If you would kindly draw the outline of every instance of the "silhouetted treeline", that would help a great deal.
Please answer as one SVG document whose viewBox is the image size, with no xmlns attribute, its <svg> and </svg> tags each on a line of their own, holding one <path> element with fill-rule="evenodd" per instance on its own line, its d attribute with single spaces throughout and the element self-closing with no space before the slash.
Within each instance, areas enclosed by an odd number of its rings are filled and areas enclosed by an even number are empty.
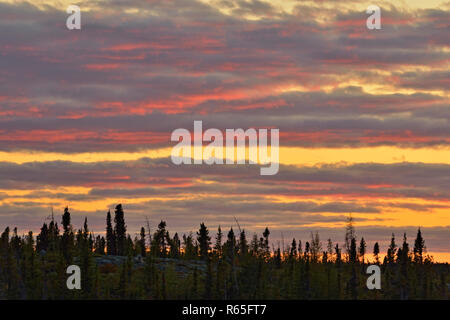
<svg viewBox="0 0 450 320">
<path fill-rule="evenodd" d="M 170 235 L 165 222 L 161 221 L 154 232 L 150 234 L 148 225 L 141 228 L 139 236 L 132 237 L 127 233 L 123 208 L 120 204 L 115 207 L 114 219 L 109 211 L 106 217 L 106 236 L 95 235 L 89 230 L 87 218 L 80 229 L 74 231 L 68 207 L 63 211 L 61 231 L 53 216 L 49 223 L 44 223 L 39 234 L 35 238 L 31 231 L 25 236 L 18 236 L 16 227 L 12 232 L 8 226 L 0 236 L 0 299 L 448 299 L 449 264 L 436 264 L 425 252 L 425 242 L 419 229 L 411 248 L 405 233 L 399 244 L 393 234 L 385 257 L 381 262 L 379 246 L 376 242 L 372 251 L 367 246 L 363 237 L 357 241 L 352 219 L 348 221 L 343 249 L 329 238 L 323 245 L 318 233 L 312 234 L 308 241 L 293 239 L 288 246 L 274 246 L 270 241 L 270 232 L 267 227 L 260 237 L 256 233 L 248 240 L 245 230 L 231 229 L 224 233 L 219 226 L 215 238 L 211 240 L 210 231 L 202 222 L 196 234 Z M 382 290 L 368 290 L 366 286 L 368 257 L 382 268 Z M 70 290 L 66 288 L 67 266 L 77 264 L 81 270 L 81 290 Z"/>
</svg>

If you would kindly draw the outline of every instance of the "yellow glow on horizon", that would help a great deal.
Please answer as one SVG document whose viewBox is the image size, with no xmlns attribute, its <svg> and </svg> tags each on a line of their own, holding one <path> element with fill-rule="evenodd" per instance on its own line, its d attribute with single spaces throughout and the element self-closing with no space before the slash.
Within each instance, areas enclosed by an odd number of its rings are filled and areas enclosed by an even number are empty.
<svg viewBox="0 0 450 320">
<path fill-rule="evenodd" d="M 382 208 L 380 213 L 351 213 L 355 220 L 355 226 L 358 227 L 374 226 L 389 227 L 402 227 L 406 226 L 429 227 L 450 227 L 449 208 L 432 209 L 432 211 L 423 213 L 423 212 L 416 211 L 403 208 L 391 208 L 393 209 Z M 308 224 L 311 227 L 330 227 L 328 228 L 344 227 L 346 222 L 342 220 L 342 223 L 326 223 L 322 222 Z M 344 213 L 320 213 L 326 216 L 340 216 Z M 359 217 L 363 220 L 358 221 Z"/>
<path fill-rule="evenodd" d="M 98 152 L 68 153 L 22 151 L 16 151 L 8 152 L 0 151 L 0 158 L 2 161 L 20 164 L 31 162 L 65 161 L 80 163 L 90 163 L 112 161 L 131 161 L 143 158 L 157 158 L 170 157 L 171 148 L 164 148 L 160 149 L 152 149 L 136 152 Z"/>
<path fill-rule="evenodd" d="M 349 164 L 356 163 L 373 163 L 388 164 L 404 162 L 439 163 L 450 164 L 450 147 L 436 148 L 402 148 L 386 146 L 378 147 L 348 148 L 299 148 L 295 147 L 289 148 L 280 148 L 280 161 L 282 164 L 303 165 L 311 165 L 335 163 Z"/>
<path fill-rule="evenodd" d="M 373 163 L 388 164 L 404 162 L 435 163 L 450 164 L 450 147 L 422 148 L 402 148 L 391 146 L 381 146 L 377 147 L 345 148 L 314 148 L 292 147 L 280 147 L 279 152 L 280 164 L 291 165 L 311 166 L 323 164 L 331 164 L 338 163 L 342 164 L 365 163 Z M 162 148 L 160 149 L 152 149 L 135 152 L 108 152 L 76 153 L 72 154 L 45 152 L 14 151 L 8 152 L 0 151 L 0 158 L 4 162 L 9 162 L 17 164 L 22 164 L 32 162 L 63 161 L 68 161 L 78 163 L 90 163 L 112 161 L 132 161 L 144 158 L 149 158 L 153 159 L 170 157 L 172 148 Z M 246 153 L 246 159 L 248 159 L 248 147 Z M 226 151 L 224 146 L 224 156 Z"/>
</svg>

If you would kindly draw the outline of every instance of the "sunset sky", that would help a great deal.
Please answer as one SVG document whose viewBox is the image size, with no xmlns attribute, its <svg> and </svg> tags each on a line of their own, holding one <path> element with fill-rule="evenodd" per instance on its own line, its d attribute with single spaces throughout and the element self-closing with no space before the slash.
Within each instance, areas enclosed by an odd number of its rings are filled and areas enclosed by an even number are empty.
<svg viewBox="0 0 450 320">
<path fill-rule="evenodd" d="M 296 0 L 178 0 L 30 1 L 0 0 L 0 228 L 17 226 L 21 234 L 31 229 L 36 233 L 53 208 L 59 220 L 65 206 L 69 207 L 75 227 L 80 227 L 85 215 L 96 235 L 104 232 L 106 212 L 122 202 L 129 231 L 133 236 L 149 218 L 153 231 L 161 219 L 166 220 L 170 234 L 196 231 L 202 220 L 214 233 L 220 223 L 224 230 L 235 225 L 234 216 L 251 237 L 254 232 L 261 234 L 268 225 L 275 247 L 283 236 L 287 245 L 294 237 L 307 242 L 311 232 L 319 231 L 323 243 L 328 238 L 343 243 L 345 220 L 350 213 L 355 219 L 357 237 L 365 236 L 370 252 L 376 240 L 384 253 L 393 232 L 399 244 L 405 231 L 411 247 L 418 227 L 422 228 L 428 250 L 439 261 L 450 261 L 450 35 L 450 2 L 435 0 L 420 1 Z M 257 165 L 173 165 L 170 158 L 172 131 L 180 127 L 193 131 L 193 120 L 203 120 L 203 128 L 278 128 L 280 132 L 280 167 L 277 175 L 261 176 Z M 81 30 L 68 30 L 66 8 L 70 3 L 81 7 Z M 381 7 L 381 30 L 368 30 L 366 9 L 371 3 Z"/>
</svg>

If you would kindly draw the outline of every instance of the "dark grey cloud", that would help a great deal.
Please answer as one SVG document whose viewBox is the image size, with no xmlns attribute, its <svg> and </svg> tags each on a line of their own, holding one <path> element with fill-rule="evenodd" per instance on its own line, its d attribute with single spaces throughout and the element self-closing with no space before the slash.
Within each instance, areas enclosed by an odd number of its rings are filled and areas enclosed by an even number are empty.
<svg viewBox="0 0 450 320">
<path fill-rule="evenodd" d="M 185 165 L 177 166 L 171 163 L 170 159 L 153 159 L 143 158 L 136 161 L 118 161 L 87 163 L 77 163 L 61 161 L 17 164 L 4 162 L 0 163 L 0 187 L 7 189 L 42 189 L 49 186 L 84 186 L 95 187 L 87 197 L 120 196 L 134 197 L 129 192 L 122 189 L 135 188 L 139 184 L 135 195 L 174 195 L 184 192 L 211 192 L 227 194 L 245 193 L 266 195 L 275 194 L 291 196 L 314 196 L 338 194 L 356 194 L 368 196 L 394 196 L 435 199 L 445 199 L 449 197 L 450 183 L 450 166 L 446 164 L 405 163 L 385 164 L 368 163 L 348 165 L 325 165 L 318 167 L 301 167 L 281 165 L 278 174 L 273 176 L 259 176 L 259 165 Z M 197 187 L 195 180 L 200 178 L 216 182 L 217 185 Z M 330 184 L 326 189 L 319 185 L 315 188 L 297 188 L 302 183 L 321 184 L 326 183 Z M 188 187 L 182 186 L 188 182 Z"/>
</svg>

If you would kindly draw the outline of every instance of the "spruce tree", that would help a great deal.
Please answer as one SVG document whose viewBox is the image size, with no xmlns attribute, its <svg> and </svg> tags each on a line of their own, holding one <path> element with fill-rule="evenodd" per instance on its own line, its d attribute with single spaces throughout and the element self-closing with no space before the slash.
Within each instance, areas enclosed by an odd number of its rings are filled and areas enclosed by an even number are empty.
<svg viewBox="0 0 450 320">
<path fill-rule="evenodd" d="M 327 242 L 327 251 L 328 255 L 330 258 L 331 260 L 333 257 L 333 243 L 330 237 Z"/>
<path fill-rule="evenodd" d="M 359 253 L 360 256 L 362 260 L 362 264 L 366 263 L 365 262 L 365 260 L 364 256 L 365 258 L 366 248 L 366 243 L 364 239 L 364 237 L 362 237 L 360 242 Z"/>
<path fill-rule="evenodd" d="M 180 255 L 180 245 L 181 245 L 178 233 L 175 233 L 175 234 L 169 245 L 170 245 L 170 256 L 173 258 L 178 258 Z"/>
<path fill-rule="evenodd" d="M 230 266 L 230 289 L 228 293 L 231 299 L 235 298 L 239 291 L 236 270 L 235 266 L 236 244 L 236 240 L 233 228 L 231 228 L 227 236 L 227 241 L 225 245 L 226 249 L 226 255 L 227 259 L 226 259 Z"/>
<path fill-rule="evenodd" d="M 166 248 L 167 243 L 166 241 L 168 237 L 167 238 L 166 226 L 166 222 L 161 220 L 162 221 L 158 224 L 158 228 L 156 232 L 154 233 L 152 243 L 151 249 L 151 253 L 156 256 L 163 257 L 165 257 L 167 249 Z"/>
<path fill-rule="evenodd" d="M 351 243 L 352 239 L 356 237 L 355 232 L 355 230 L 352 216 L 350 214 L 347 221 L 346 229 L 345 240 L 345 247 L 348 259 L 350 260 Z"/>
<path fill-rule="evenodd" d="M 114 230 L 116 239 L 117 247 L 117 254 L 122 257 L 125 253 L 126 239 L 126 227 L 124 217 L 124 212 L 121 204 L 118 204 L 115 209 L 115 219 L 114 217 L 115 226 Z"/>
<path fill-rule="evenodd" d="M 218 230 L 216 236 L 216 240 L 215 244 L 214 249 L 215 254 L 219 257 L 221 257 L 223 253 L 222 250 L 222 242 L 223 234 L 220 226 L 219 224 Z"/>
<path fill-rule="evenodd" d="M 73 248 L 73 232 L 71 224 L 71 218 L 70 213 L 68 209 L 68 207 L 67 206 L 64 210 L 63 216 L 62 217 L 63 233 L 61 242 L 61 246 L 62 252 L 67 264 L 71 264 L 72 260 Z"/>
<path fill-rule="evenodd" d="M 425 242 L 422 236 L 422 234 L 420 229 L 419 227 L 417 234 L 414 244 L 413 255 L 414 253 L 414 261 L 417 263 L 422 264 L 423 262 L 423 255 L 425 247 Z"/>
<path fill-rule="evenodd" d="M 95 246 L 94 244 L 95 249 L 95 253 L 100 255 L 104 255 L 105 253 L 105 240 L 103 236 L 98 235 L 95 240 Z"/>
<path fill-rule="evenodd" d="M 406 233 L 404 233 L 403 243 L 401 249 L 398 250 L 398 261 L 400 261 L 400 299 L 404 300 L 408 299 L 409 295 L 410 288 L 408 276 L 409 253 L 409 245 L 407 241 Z"/>
<path fill-rule="evenodd" d="M 208 253 L 210 248 L 210 241 L 211 239 L 209 235 L 209 231 L 203 222 L 202 224 L 201 222 L 199 231 L 197 233 L 197 240 L 199 244 L 200 251 L 200 255 L 202 259 L 206 259 L 208 257 Z"/>
<path fill-rule="evenodd" d="M 263 250 L 267 258 L 268 257 L 270 256 L 269 243 L 269 238 L 270 232 L 268 228 L 266 227 L 263 234 L 264 240 L 264 245 Z"/>
<path fill-rule="evenodd" d="M 328 253 L 327 251 L 323 251 L 322 254 L 322 264 L 324 264 L 328 263 Z"/>
<path fill-rule="evenodd" d="M 191 232 L 188 236 L 184 235 L 183 234 L 184 253 L 184 258 L 189 259 L 197 258 L 196 257 L 196 252 L 195 247 L 193 241 L 193 236 Z"/>
<path fill-rule="evenodd" d="M 311 242 L 310 244 L 311 260 L 314 264 L 315 263 L 318 261 L 320 253 L 321 253 L 322 245 L 320 240 L 319 233 L 317 232 L 313 235 L 312 231 L 311 234 Z"/>
<path fill-rule="evenodd" d="M 83 294 L 85 298 L 89 297 L 91 291 L 92 279 L 92 275 L 90 271 L 91 265 L 91 260 L 92 252 L 91 245 L 89 239 L 89 231 L 87 219 L 86 217 L 83 226 L 83 230 L 80 229 L 77 236 L 78 240 L 78 247 L 81 264 L 80 268 L 82 277 L 81 278 L 81 287 Z"/>
<path fill-rule="evenodd" d="M 310 244 L 307 240 L 305 243 L 305 248 L 304 255 L 303 255 L 305 259 L 305 260 L 309 260 L 310 254 Z"/>
<path fill-rule="evenodd" d="M 396 249 L 397 251 L 397 246 L 395 242 L 395 236 L 392 232 L 391 242 L 388 248 L 387 254 L 386 259 L 387 257 L 387 262 L 391 264 L 394 263 L 395 259 Z"/>
<path fill-rule="evenodd" d="M 253 236 L 250 246 L 251 250 L 251 254 L 256 257 L 257 256 L 259 255 L 259 247 L 257 234 L 255 233 Z"/>
<path fill-rule="evenodd" d="M 378 242 L 377 242 L 374 244 L 373 253 L 375 260 L 376 264 L 379 264 L 379 255 L 380 251 Z"/>
<path fill-rule="evenodd" d="M 293 238 L 291 245 L 289 257 L 291 259 L 296 259 L 297 257 L 297 244 L 295 238 Z"/>
<path fill-rule="evenodd" d="M 49 233 L 47 224 L 44 222 L 43 226 L 42 226 L 40 234 L 37 237 L 37 242 L 36 247 L 38 252 L 41 252 L 42 250 L 46 251 L 48 250 L 49 240 Z"/>
<path fill-rule="evenodd" d="M 356 239 L 352 237 L 350 247 L 349 259 L 350 263 L 354 264 L 355 263 L 357 262 L 357 256 L 356 243 Z"/>
<path fill-rule="evenodd" d="M 116 245 L 116 241 L 114 231 L 112 226 L 111 215 L 110 211 L 108 210 L 107 214 L 106 225 L 106 237 L 107 255 L 115 255 L 117 254 Z"/>
<path fill-rule="evenodd" d="M 227 241 L 225 245 L 226 247 L 226 252 L 227 260 L 231 263 L 232 260 L 234 260 L 234 258 L 236 250 L 236 239 L 234 233 L 233 228 L 230 228 L 230 230 L 228 233 L 227 237 Z"/>
<path fill-rule="evenodd" d="M 144 227 L 141 227 L 140 233 L 140 237 L 139 242 L 140 250 L 142 257 L 145 257 L 146 255 L 146 238 L 145 231 Z"/>
<path fill-rule="evenodd" d="M 279 247 L 278 247 L 276 251 L 276 252 L 274 259 L 275 265 L 279 270 L 281 267 L 281 251 Z"/>
<path fill-rule="evenodd" d="M 71 225 L 71 218 L 70 213 L 68 209 L 68 207 L 66 207 L 63 214 L 62 219 L 63 230 L 64 234 L 68 234 L 71 230 L 72 226 Z"/>
<path fill-rule="evenodd" d="M 240 234 L 239 247 L 239 252 L 241 256 L 246 256 L 248 253 L 248 244 L 246 238 L 245 230 L 242 230 Z"/>
</svg>

